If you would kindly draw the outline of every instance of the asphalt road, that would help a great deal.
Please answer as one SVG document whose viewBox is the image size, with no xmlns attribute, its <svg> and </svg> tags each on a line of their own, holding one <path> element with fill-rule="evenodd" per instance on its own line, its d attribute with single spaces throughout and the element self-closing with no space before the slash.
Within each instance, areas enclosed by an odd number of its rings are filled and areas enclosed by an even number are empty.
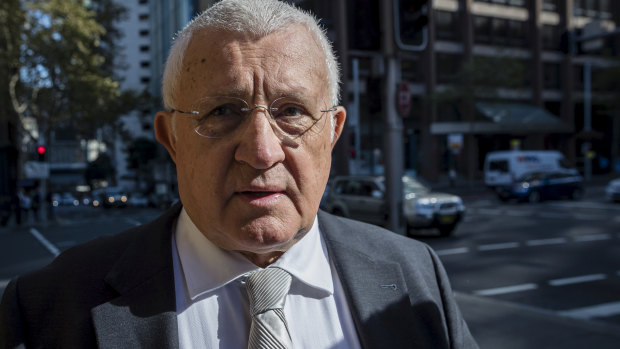
<svg viewBox="0 0 620 349">
<path fill-rule="evenodd" d="M 465 317 L 482 348 L 620 348 L 620 205 L 603 201 L 599 188 L 580 201 L 553 201 L 536 204 L 501 203 L 489 195 L 466 200 L 467 216 L 451 238 L 417 237 L 433 246 L 444 263 Z"/>
<path fill-rule="evenodd" d="M 596 191 L 589 191 L 589 195 L 581 201 L 557 201 L 535 204 L 498 203 L 492 196 L 481 193 L 466 197 L 467 215 L 452 237 L 444 238 L 434 237 L 431 231 L 416 237 L 432 246 L 439 255 L 447 270 L 463 313 L 481 348 L 620 348 L 620 204 L 605 203 Z M 0 229 L 0 293 L 11 278 L 48 264 L 62 250 L 100 236 L 113 234 L 156 218 L 162 211 L 151 209 L 122 209 L 72 208 L 60 207 L 58 211 L 58 223 L 6 228 Z"/>
</svg>

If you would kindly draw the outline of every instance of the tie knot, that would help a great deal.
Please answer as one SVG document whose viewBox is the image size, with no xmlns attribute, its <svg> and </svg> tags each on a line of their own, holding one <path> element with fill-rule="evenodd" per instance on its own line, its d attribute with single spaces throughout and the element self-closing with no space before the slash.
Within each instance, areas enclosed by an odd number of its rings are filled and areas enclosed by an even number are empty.
<svg viewBox="0 0 620 349">
<path fill-rule="evenodd" d="M 279 268 L 268 268 L 251 273 L 246 280 L 246 286 L 249 298 L 251 316 L 273 309 L 283 309 L 285 302 L 285 298 L 289 290 L 292 277 L 289 273 Z"/>
</svg>

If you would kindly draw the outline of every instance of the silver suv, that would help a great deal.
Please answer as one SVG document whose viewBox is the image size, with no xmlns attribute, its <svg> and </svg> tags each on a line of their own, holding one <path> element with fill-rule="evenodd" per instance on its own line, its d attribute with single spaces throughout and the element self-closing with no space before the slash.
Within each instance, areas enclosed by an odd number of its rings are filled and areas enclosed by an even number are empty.
<svg viewBox="0 0 620 349">
<path fill-rule="evenodd" d="M 387 221 L 387 211 L 385 199 L 385 186 L 384 177 L 368 176 L 341 176 L 334 178 L 330 185 L 322 205 L 323 209 L 334 214 L 378 225 L 384 226 Z M 465 209 L 461 198 L 455 195 L 442 193 L 434 193 L 416 179 L 404 175 L 403 180 L 404 198 L 403 209 L 408 229 L 436 228 L 444 236 L 450 235 L 464 215 Z"/>
</svg>

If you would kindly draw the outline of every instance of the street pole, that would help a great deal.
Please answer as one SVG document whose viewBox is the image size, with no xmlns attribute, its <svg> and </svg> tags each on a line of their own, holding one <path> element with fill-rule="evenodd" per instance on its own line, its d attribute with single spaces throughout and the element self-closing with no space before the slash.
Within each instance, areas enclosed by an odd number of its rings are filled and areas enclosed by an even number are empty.
<svg viewBox="0 0 620 349">
<path fill-rule="evenodd" d="M 402 215 L 403 195 L 402 183 L 403 169 L 403 127 L 402 120 L 398 115 L 395 104 L 398 62 L 395 55 L 394 40 L 394 31 L 393 0 L 381 1 L 381 21 L 383 34 L 382 47 L 382 53 L 386 68 L 385 72 L 383 101 L 384 111 L 384 150 L 385 168 L 386 200 L 388 212 L 388 218 L 387 227 L 396 233 L 404 235 Z"/>
<path fill-rule="evenodd" d="M 591 127 L 591 64 L 590 60 L 586 58 L 584 65 L 584 125 L 583 129 L 586 135 L 590 135 Z M 584 156 L 584 176 L 586 181 L 590 181 L 592 172 L 592 161 L 590 157 L 591 145 L 590 141 L 585 142 L 585 148 L 586 150 Z"/>
</svg>

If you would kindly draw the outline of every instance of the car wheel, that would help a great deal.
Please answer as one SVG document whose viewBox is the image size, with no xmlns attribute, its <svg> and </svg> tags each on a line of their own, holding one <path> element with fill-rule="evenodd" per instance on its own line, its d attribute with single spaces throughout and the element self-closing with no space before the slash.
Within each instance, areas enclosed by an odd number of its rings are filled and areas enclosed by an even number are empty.
<svg viewBox="0 0 620 349">
<path fill-rule="evenodd" d="M 539 192 L 537 191 L 532 191 L 528 196 L 528 202 L 533 203 L 537 203 L 541 201 L 541 197 Z"/>
<path fill-rule="evenodd" d="M 453 232 L 454 231 L 456 226 L 455 224 L 450 224 L 452 225 L 447 225 L 441 226 L 438 228 L 440 235 L 445 237 L 446 236 L 450 236 Z"/>
<path fill-rule="evenodd" d="M 573 190 L 570 196 L 571 199 L 574 200 L 579 200 L 583 198 L 583 190 L 581 189 L 576 189 L 574 190 Z"/>
</svg>

